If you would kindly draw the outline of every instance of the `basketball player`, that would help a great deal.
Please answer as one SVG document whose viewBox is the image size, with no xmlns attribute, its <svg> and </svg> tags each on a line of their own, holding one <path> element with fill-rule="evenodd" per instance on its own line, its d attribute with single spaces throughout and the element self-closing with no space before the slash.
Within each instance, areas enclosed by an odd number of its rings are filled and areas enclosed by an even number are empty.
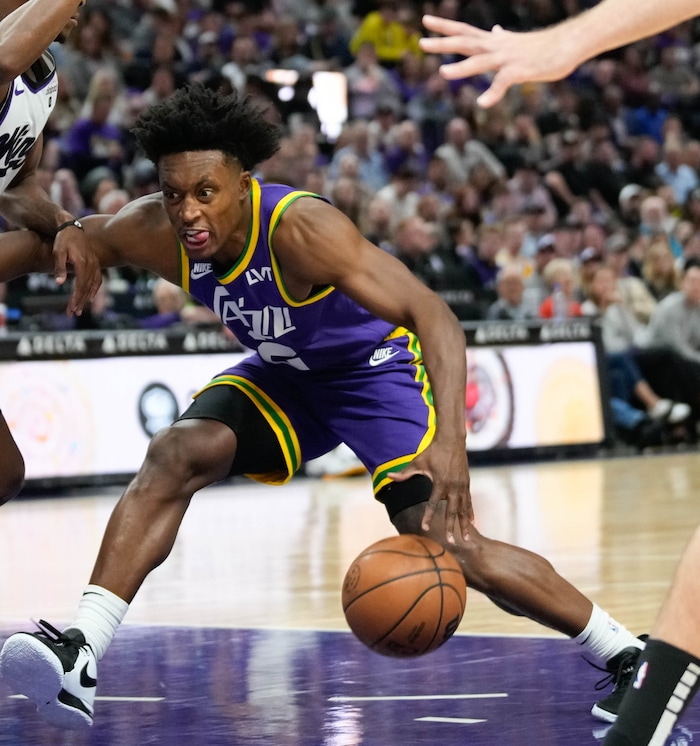
<svg viewBox="0 0 700 746">
<path fill-rule="evenodd" d="M 77 23 L 78 12 L 86 0 L 0 0 L 0 144 L 0 213 L 12 226 L 30 228 L 43 235 L 54 238 L 54 274 L 58 283 L 65 282 L 67 262 L 76 270 L 77 282 L 69 304 L 69 312 L 78 313 L 99 287 L 101 276 L 98 262 L 92 254 L 79 222 L 62 207 L 52 202 L 39 183 L 36 173 L 43 147 L 42 132 L 55 103 L 57 83 L 54 59 L 47 49 L 55 39 L 64 40 Z M 24 461 L 0 412 L 0 505 L 18 494 L 24 479 Z M 2 252 L 4 236 L 0 236 L 0 252 Z"/>
<path fill-rule="evenodd" d="M 635 0 L 603 0 L 598 5 L 568 20 L 543 30 L 516 34 L 495 26 L 491 33 L 465 24 L 429 16 L 423 18 L 424 27 L 447 37 L 420 40 L 425 52 L 466 55 L 468 59 L 440 67 L 445 78 L 454 79 L 495 71 L 495 75 L 489 89 L 480 96 L 479 103 L 486 108 L 501 100 L 510 86 L 527 81 L 553 81 L 563 78 L 578 65 L 596 55 L 657 33 L 694 17 L 700 9 L 697 0 L 668 0 L 664 2 L 639 2 Z M 680 560 L 668 595 L 659 613 L 644 651 L 638 661 L 633 684 L 626 691 L 615 723 L 603 741 L 605 746 L 663 746 L 675 723 L 697 692 L 700 680 L 700 577 L 696 569 L 700 566 L 700 532 L 697 528 Z"/>
<path fill-rule="evenodd" d="M 576 639 L 593 657 L 631 670 L 642 643 L 555 572 L 550 563 L 529 551 L 486 538 L 474 527 L 465 447 L 464 394 L 466 382 L 465 338 L 459 322 L 446 305 L 395 258 L 364 239 L 351 221 L 319 196 L 280 185 L 261 185 L 250 172 L 277 150 L 279 132 L 250 102 L 198 86 L 182 90 L 143 113 L 133 129 L 139 146 L 157 166 L 162 192 L 133 201 L 114 216 L 91 216 L 84 227 L 103 266 L 128 264 L 144 268 L 176 284 L 210 307 L 253 354 L 207 383 L 178 421 L 153 436 L 144 463 L 112 512 L 91 578 L 70 627 L 62 632 L 41 621 L 39 632 L 11 635 L 0 652 L 0 672 L 15 689 L 35 701 L 46 720 L 69 728 L 92 724 L 97 662 L 104 654 L 146 575 L 167 558 L 194 492 L 212 483 L 240 473 L 270 484 L 286 483 L 301 464 L 345 442 L 361 459 L 371 476 L 375 495 L 400 533 L 427 534 L 448 548 L 460 562 L 469 587 L 483 592 L 508 612 L 529 617 Z M 24 244 L 0 255 L 0 279 L 50 268 L 49 252 L 31 233 Z"/>
</svg>

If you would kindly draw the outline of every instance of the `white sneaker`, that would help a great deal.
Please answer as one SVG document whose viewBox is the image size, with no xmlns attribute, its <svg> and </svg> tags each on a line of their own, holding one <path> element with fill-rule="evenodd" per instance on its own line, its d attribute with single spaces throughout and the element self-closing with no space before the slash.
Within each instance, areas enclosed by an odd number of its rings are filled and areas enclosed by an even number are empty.
<svg viewBox="0 0 700 746">
<path fill-rule="evenodd" d="M 37 711 L 48 723 L 69 729 L 83 729 L 92 726 L 96 685 L 96 657 L 78 629 L 63 633 L 41 619 L 37 624 L 41 631 L 34 633 L 20 632 L 8 637 L 0 653 L 0 673 L 16 693 L 22 694 L 37 704 Z"/>
<path fill-rule="evenodd" d="M 365 467 L 353 451 L 346 444 L 341 443 L 337 448 L 324 455 L 306 462 L 305 471 L 308 476 L 327 478 L 337 478 L 362 475 L 366 473 Z"/>
<path fill-rule="evenodd" d="M 649 411 L 649 416 L 653 419 L 666 419 L 669 424 L 677 424 L 687 419 L 691 413 L 691 407 L 686 403 L 678 402 L 674 402 L 668 399 L 660 399 Z"/>
<path fill-rule="evenodd" d="M 679 402 L 674 402 L 667 417 L 667 421 L 671 424 L 677 424 L 686 420 L 691 415 L 691 408 L 687 403 Z"/>
</svg>

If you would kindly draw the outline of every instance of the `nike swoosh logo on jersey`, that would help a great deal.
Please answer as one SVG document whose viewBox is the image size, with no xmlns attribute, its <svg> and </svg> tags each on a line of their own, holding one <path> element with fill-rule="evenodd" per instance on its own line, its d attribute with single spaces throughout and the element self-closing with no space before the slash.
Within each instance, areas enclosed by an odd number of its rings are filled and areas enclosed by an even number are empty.
<svg viewBox="0 0 700 746">
<path fill-rule="evenodd" d="M 85 664 L 81 671 L 80 676 L 80 684 L 85 688 L 94 688 L 97 684 L 97 680 L 89 675 L 88 670 L 88 663 Z"/>
<path fill-rule="evenodd" d="M 375 367 L 382 364 L 396 355 L 399 354 L 399 351 L 388 347 L 382 347 L 384 348 L 379 348 L 374 351 L 368 362 L 371 367 Z"/>
<path fill-rule="evenodd" d="M 14 94 L 17 96 L 22 94 L 26 91 L 25 90 L 24 88 L 15 87 L 15 89 Z"/>
<path fill-rule="evenodd" d="M 212 267 L 210 263 L 204 263 L 198 262 L 193 265 L 191 271 L 191 279 L 198 279 L 212 272 Z"/>
</svg>

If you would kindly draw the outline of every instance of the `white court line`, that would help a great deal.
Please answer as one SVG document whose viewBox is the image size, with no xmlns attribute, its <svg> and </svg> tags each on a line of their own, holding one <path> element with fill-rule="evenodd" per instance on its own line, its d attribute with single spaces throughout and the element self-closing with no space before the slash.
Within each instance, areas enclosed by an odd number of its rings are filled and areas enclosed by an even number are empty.
<svg viewBox="0 0 700 746">
<path fill-rule="evenodd" d="M 457 694 L 435 695 L 415 695 L 367 696 L 338 696 L 330 697 L 328 701 L 337 702 L 383 701 L 415 701 L 448 700 L 480 699 L 489 698 L 499 698 L 508 697 L 508 693 L 480 693 L 478 694 Z"/>
<path fill-rule="evenodd" d="M 425 722 L 453 723 L 462 724 L 472 724 L 488 722 L 484 719 L 456 718 L 444 717 L 437 717 L 425 716 L 427 717 L 415 718 L 416 721 Z"/>
<path fill-rule="evenodd" d="M 165 697 L 94 697 L 104 702 L 161 702 L 165 701 Z M 22 694 L 10 694 L 7 699 L 28 699 Z"/>
</svg>

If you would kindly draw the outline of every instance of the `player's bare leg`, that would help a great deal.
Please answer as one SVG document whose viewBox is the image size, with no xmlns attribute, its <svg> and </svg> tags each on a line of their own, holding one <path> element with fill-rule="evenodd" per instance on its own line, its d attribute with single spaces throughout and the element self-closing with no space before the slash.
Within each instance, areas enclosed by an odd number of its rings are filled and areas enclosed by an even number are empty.
<svg viewBox="0 0 700 746">
<path fill-rule="evenodd" d="M 523 615 L 574 638 L 585 628 L 591 615 L 593 603 L 555 571 L 551 563 L 544 558 L 528 550 L 483 536 L 472 526 L 470 530 L 470 539 L 467 543 L 455 533 L 456 545 L 449 545 L 445 539 L 444 515 L 436 513 L 428 535 L 453 553 L 462 567 L 468 587 L 482 592 L 500 606 L 511 613 Z M 393 522 L 399 532 L 426 535 L 420 526 L 425 504 L 420 503 L 406 509 L 395 516 Z"/>
<path fill-rule="evenodd" d="M 483 593 L 507 612 L 526 616 L 573 638 L 589 655 L 598 659 L 610 674 L 614 688 L 608 695 L 595 702 L 591 711 L 594 716 L 607 722 L 614 722 L 626 690 L 632 682 L 633 674 L 643 643 L 621 624 L 612 618 L 555 571 L 550 562 L 533 552 L 484 537 L 474 526 L 470 527 L 469 542 L 455 535 L 456 545 L 448 544 L 445 537 L 444 501 L 441 510 L 435 513 L 428 535 L 453 553 L 461 565 L 468 586 Z M 420 528 L 426 503 L 422 502 L 407 508 L 393 516 L 393 522 L 400 533 L 427 534 Z"/>
<path fill-rule="evenodd" d="M 2 413 L 0 413 L 0 506 L 17 495 L 24 484 L 25 466 L 23 458 L 10 432 Z"/>
<path fill-rule="evenodd" d="M 164 561 L 170 552 L 191 497 L 197 490 L 227 477 L 236 452 L 237 438 L 229 427 L 215 420 L 182 420 L 157 433 L 151 441 L 144 464 L 115 507 L 108 523 L 90 582 L 108 589 L 126 602 L 130 602 L 148 573 Z"/>
<path fill-rule="evenodd" d="M 194 492 L 228 475 L 236 450 L 237 438 L 229 427 L 213 420 L 188 420 L 175 423 L 152 438 L 144 464 L 119 501 L 110 518 L 91 580 L 80 601 L 77 614 L 69 628 L 61 631 L 40 620 L 37 633 L 19 632 L 8 638 L 0 653 L 0 673 L 15 691 L 35 702 L 42 717 L 50 723 L 66 728 L 84 728 L 92 725 L 97 676 L 97 663 L 108 647 L 134 596 L 147 574 L 167 557 L 174 543 L 180 524 Z"/>
</svg>

